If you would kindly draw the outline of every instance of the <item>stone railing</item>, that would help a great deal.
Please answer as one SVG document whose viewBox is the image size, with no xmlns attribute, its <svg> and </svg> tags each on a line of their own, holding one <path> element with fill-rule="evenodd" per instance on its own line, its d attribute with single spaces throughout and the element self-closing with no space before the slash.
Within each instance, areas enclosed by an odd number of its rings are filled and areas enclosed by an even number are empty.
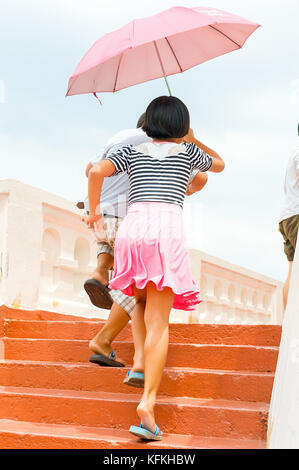
<svg viewBox="0 0 299 470">
<path fill-rule="evenodd" d="M 282 301 L 282 283 L 278 281 L 260 274 L 230 263 L 197 250 L 191 248 L 190 252 L 193 275 L 200 286 L 200 290 L 203 301 L 191 315 L 185 312 L 180 312 L 181 321 L 188 322 L 234 324 L 281 324 L 283 312 Z"/>
<path fill-rule="evenodd" d="M 93 233 L 81 222 L 82 214 L 73 203 L 64 199 L 36 188 L 26 185 L 14 180 L 1 180 L 0 185 L 0 245 L 1 267 L 0 276 L 0 302 L 17 308 L 40 309 L 91 317 L 105 317 L 107 311 L 98 309 L 91 304 L 83 288 L 84 281 L 94 269 L 96 261 L 96 246 L 93 240 Z"/>
<path fill-rule="evenodd" d="M 83 288 L 84 281 L 94 269 L 96 261 L 96 246 L 92 232 L 85 227 L 81 220 L 82 214 L 73 203 L 62 198 L 14 180 L 0 180 L 0 303 L 17 308 L 47 310 L 92 318 L 106 318 L 108 311 L 95 308 L 90 302 Z M 195 312 L 173 311 L 170 319 L 174 322 L 226 323 L 265 323 L 280 324 L 282 317 L 281 292 L 282 286 L 280 282 L 231 264 L 191 248 L 191 260 L 194 277 L 200 285 L 203 301 Z"/>
</svg>

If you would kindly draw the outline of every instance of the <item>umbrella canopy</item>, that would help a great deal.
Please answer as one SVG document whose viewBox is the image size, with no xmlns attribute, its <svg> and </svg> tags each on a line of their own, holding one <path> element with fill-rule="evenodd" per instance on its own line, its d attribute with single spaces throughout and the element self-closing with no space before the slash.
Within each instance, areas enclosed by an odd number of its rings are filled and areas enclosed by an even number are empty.
<svg viewBox="0 0 299 470">
<path fill-rule="evenodd" d="M 147 81 L 179 73 L 216 57 L 241 48 L 248 38 L 260 25 L 224 11 L 206 7 L 187 8 L 183 7 L 174 7 L 150 17 L 134 20 L 122 28 L 107 34 L 100 38 L 86 53 L 69 79 L 67 95 L 101 92 L 114 92 Z"/>
</svg>

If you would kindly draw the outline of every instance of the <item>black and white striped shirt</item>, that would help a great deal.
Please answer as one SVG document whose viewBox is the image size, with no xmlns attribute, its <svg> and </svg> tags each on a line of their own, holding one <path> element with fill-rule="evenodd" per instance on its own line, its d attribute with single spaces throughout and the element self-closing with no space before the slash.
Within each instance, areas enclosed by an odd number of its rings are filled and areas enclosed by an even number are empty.
<svg viewBox="0 0 299 470">
<path fill-rule="evenodd" d="M 180 144 L 166 142 L 160 143 L 153 142 L 140 145 L 136 147 L 130 146 L 124 147 L 115 153 L 106 158 L 112 161 L 116 169 L 113 175 L 116 175 L 122 172 L 127 172 L 130 180 L 129 200 L 128 205 L 138 202 L 160 202 L 177 204 L 183 207 L 184 199 L 187 186 L 191 174 L 196 168 L 202 172 L 208 171 L 212 165 L 212 158 L 192 143 L 188 144 L 184 143 Z"/>
</svg>

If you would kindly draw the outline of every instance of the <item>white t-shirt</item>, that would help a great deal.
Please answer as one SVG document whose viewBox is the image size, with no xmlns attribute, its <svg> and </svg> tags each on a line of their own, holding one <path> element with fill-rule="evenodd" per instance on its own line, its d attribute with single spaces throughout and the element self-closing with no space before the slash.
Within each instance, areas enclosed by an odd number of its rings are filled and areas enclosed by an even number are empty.
<svg viewBox="0 0 299 470">
<path fill-rule="evenodd" d="M 285 194 L 285 198 L 282 211 L 280 215 L 279 222 L 293 216 L 299 214 L 299 180 L 298 176 L 299 164 L 299 146 L 289 159 L 286 172 L 284 190 Z"/>
<path fill-rule="evenodd" d="M 127 211 L 129 184 L 129 179 L 127 173 L 123 173 L 116 176 L 105 178 L 103 183 L 100 201 L 101 214 L 114 215 L 118 217 L 124 217 Z M 123 147 L 129 145 L 138 145 L 152 141 L 141 128 L 136 129 L 129 129 L 121 131 L 115 135 L 108 141 L 106 146 L 98 157 L 90 163 L 94 165 L 103 160 L 111 154 L 115 153 Z M 88 197 L 84 200 L 85 210 L 89 211 L 89 206 Z"/>
</svg>

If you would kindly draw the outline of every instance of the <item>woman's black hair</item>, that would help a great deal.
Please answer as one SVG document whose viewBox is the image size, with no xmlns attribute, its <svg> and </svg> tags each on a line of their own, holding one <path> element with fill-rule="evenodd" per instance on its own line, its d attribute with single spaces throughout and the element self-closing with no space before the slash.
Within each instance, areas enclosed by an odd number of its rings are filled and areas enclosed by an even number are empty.
<svg viewBox="0 0 299 470">
<path fill-rule="evenodd" d="M 142 128 L 149 137 L 157 139 L 174 138 L 179 138 L 183 137 L 188 133 L 190 125 L 190 119 L 189 112 L 185 104 L 177 98 L 172 96 L 160 96 L 152 101 L 147 108 L 145 115 L 145 122 Z"/>
</svg>

